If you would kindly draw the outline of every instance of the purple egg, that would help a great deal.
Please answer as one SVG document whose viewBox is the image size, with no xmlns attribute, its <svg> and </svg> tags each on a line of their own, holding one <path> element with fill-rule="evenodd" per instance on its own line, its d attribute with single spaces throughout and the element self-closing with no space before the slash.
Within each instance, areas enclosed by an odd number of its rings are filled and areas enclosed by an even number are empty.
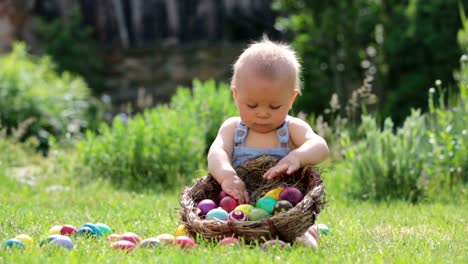
<svg viewBox="0 0 468 264">
<path fill-rule="evenodd" d="M 52 245 L 54 245 L 59 248 L 62 247 L 66 248 L 70 250 L 74 249 L 73 248 L 73 243 L 71 239 L 67 236 L 60 235 L 53 239 L 50 243 Z"/>
<path fill-rule="evenodd" d="M 198 205 L 198 207 L 200 210 L 199 216 L 202 217 L 206 216 L 206 215 L 209 211 L 218 207 L 216 203 L 213 200 L 209 199 L 205 199 L 201 201 L 200 201 Z"/>
</svg>

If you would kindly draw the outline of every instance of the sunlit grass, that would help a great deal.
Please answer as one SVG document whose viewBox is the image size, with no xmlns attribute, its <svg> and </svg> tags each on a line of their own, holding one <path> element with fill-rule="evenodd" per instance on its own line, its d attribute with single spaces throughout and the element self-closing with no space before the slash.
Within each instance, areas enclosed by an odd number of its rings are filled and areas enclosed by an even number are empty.
<svg viewBox="0 0 468 264">
<path fill-rule="evenodd" d="M 28 234 L 34 239 L 33 244 L 23 251 L 11 250 L 2 246 L 0 250 L 0 263 L 193 263 L 312 263 L 316 262 L 359 263 L 365 262 L 406 263 L 462 263 L 468 260 L 467 250 L 468 214 L 466 202 L 461 201 L 456 204 L 419 204 L 415 205 L 404 202 L 380 203 L 364 202 L 340 199 L 340 194 L 332 188 L 328 193 L 329 202 L 319 217 L 319 222 L 327 224 L 332 230 L 329 235 L 320 237 L 320 250 L 314 251 L 295 246 L 289 248 L 264 251 L 257 247 L 222 247 L 218 245 L 202 243 L 196 248 L 188 251 L 171 246 L 163 246 L 153 249 L 137 249 L 127 254 L 109 248 L 110 242 L 104 239 L 74 239 L 75 248 L 71 251 L 43 247 L 39 247 L 39 241 L 48 235 L 48 230 L 54 225 L 72 224 L 78 227 L 86 223 L 105 222 L 117 233 L 134 232 L 144 238 L 153 237 L 163 233 L 173 233 L 179 223 L 178 204 L 179 195 L 183 187 L 161 193 L 136 193 L 124 190 L 117 190 L 104 181 L 84 182 L 62 175 L 39 176 L 36 184 L 32 186 L 21 183 L 9 176 L 0 175 L 0 239 L 4 241 L 21 233 Z M 338 180 L 331 175 L 325 181 Z"/>
</svg>

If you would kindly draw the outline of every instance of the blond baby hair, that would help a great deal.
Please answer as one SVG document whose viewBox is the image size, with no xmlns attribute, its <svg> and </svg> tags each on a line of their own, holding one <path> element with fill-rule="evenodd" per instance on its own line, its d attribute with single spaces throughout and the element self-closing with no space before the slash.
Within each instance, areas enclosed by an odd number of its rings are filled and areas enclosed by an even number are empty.
<svg viewBox="0 0 468 264">
<path fill-rule="evenodd" d="M 236 81 L 239 77 L 241 70 L 247 66 L 253 68 L 249 68 L 256 72 L 272 78 L 277 78 L 284 75 L 288 78 L 293 78 L 294 84 L 294 89 L 300 93 L 302 89 L 300 79 L 301 66 L 295 52 L 290 45 L 271 41 L 268 38 L 264 37 L 261 41 L 255 42 L 249 45 L 247 49 L 241 54 L 233 66 L 233 76 L 231 82 L 231 86 L 236 87 Z"/>
</svg>

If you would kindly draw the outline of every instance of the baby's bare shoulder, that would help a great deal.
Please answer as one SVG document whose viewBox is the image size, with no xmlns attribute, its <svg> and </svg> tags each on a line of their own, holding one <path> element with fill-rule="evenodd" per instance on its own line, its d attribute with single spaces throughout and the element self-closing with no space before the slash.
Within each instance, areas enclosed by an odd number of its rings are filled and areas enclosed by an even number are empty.
<svg viewBox="0 0 468 264">
<path fill-rule="evenodd" d="M 231 117 L 227 119 L 226 119 L 221 126 L 221 129 L 226 130 L 232 130 L 232 131 L 236 128 L 240 121 L 240 117 Z"/>
<path fill-rule="evenodd" d="M 310 125 L 305 121 L 299 118 L 295 117 L 289 117 L 289 128 L 294 128 L 292 129 L 299 128 L 310 128 Z"/>
</svg>

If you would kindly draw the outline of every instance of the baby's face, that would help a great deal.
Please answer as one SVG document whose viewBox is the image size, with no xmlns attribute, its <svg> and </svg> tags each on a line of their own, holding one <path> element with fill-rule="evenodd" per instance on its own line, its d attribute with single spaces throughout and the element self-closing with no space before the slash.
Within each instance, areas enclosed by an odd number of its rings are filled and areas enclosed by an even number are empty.
<svg viewBox="0 0 468 264">
<path fill-rule="evenodd" d="M 233 87 L 234 98 L 238 107 L 241 119 L 250 129 L 260 133 L 267 133 L 276 130 L 285 120 L 298 92 L 294 88 L 294 78 L 282 78 L 272 79 L 250 72 L 245 72 L 240 76 L 236 82 L 236 87 Z"/>
</svg>

